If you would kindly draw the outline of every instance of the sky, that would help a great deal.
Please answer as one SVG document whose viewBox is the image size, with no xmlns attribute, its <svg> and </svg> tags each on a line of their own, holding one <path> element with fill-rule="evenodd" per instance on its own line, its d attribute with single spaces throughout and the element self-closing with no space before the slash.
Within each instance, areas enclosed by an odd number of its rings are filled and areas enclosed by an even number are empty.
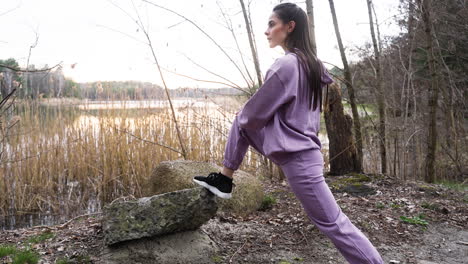
<svg viewBox="0 0 468 264">
<path fill-rule="evenodd" d="M 139 0 L 1 0 L 0 19 L 0 59 L 15 58 L 21 67 L 25 67 L 29 56 L 29 62 L 37 67 L 50 66 L 62 63 L 65 76 L 79 82 L 106 81 L 124 81 L 128 80 L 145 81 L 163 85 L 162 80 L 146 38 L 136 22 L 139 16 L 149 34 L 157 59 L 163 69 L 163 76 L 168 88 L 191 87 L 225 87 L 225 85 L 196 81 L 177 74 L 203 80 L 227 82 L 212 73 L 214 73 L 240 86 L 245 87 L 244 79 L 232 62 L 204 33 L 188 21 L 172 13 Z M 177 12 L 192 21 L 216 41 L 243 70 L 240 53 L 242 53 L 249 72 L 254 73 L 254 67 L 240 4 L 238 0 L 153 0 L 152 2 Z M 366 0 L 334 0 L 342 38 L 350 60 L 357 59 L 350 54 L 350 49 L 363 45 L 371 40 Z M 270 49 L 264 34 L 272 9 L 280 0 L 250 0 L 251 17 L 256 41 L 262 74 L 263 75 L 275 59 L 285 54 L 281 48 Z M 324 0 L 314 0 L 314 9 L 318 55 L 321 60 L 342 67 L 328 1 Z M 397 35 L 399 30 L 392 17 L 397 14 L 398 0 L 374 0 L 382 36 Z M 225 20 L 220 9 L 230 18 L 239 46 L 238 50 L 231 32 L 227 29 Z M 294 1 L 300 6 L 305 10 L 305 1 Z M 37 45 L 29 51 L 38 35 Z"/>
</svg>

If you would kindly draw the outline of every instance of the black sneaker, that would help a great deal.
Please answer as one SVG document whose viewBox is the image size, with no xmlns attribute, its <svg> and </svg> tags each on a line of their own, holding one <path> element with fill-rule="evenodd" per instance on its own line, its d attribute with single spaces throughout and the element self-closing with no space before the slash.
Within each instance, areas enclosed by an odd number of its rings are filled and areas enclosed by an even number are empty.
<svg viewBox="0 0 468 264">
<path fill-rule="evenodd" d="M 233 185 L 232 179 L 224 175 L 220 172 L 211 172 L 207 177 L 203 176 L 195 176 L 193 179 L 194 182 L 206 188 L 219 197 L 227 199 L 231 198 L 231 194 Z"/>
</svg>

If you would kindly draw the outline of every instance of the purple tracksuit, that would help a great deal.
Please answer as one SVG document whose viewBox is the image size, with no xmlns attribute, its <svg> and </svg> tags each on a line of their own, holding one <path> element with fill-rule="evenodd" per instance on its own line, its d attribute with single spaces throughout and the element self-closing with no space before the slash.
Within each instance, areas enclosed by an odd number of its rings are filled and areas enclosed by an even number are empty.
<svg viewBox="0 0 468 264">
<path fill-rule="evenodd" d="M 361 231 L 353 225 L 337 204 L 323 176 L 323 157 L 320 151 L 321 145 L 317 135 L 320 123 L 320 109 L 310 110 L 308 102 L 309 94 L 308 82 L 303 68 L 299 67 L 297 54 L 287 51 L 285 55 L 275 61 L 266 74 L 264 84 L 258 90 L 246 103 L 235 119 L 231 128 L 225 150 L 223 165 L 228 168 L 235 170 L 239 168 L 249 145 L 281 167 L 294 193 L 301 203 L 310 219 L 323 233 L 329 237 L 348 262 L 353 264 L 376 263 L 383 263 L 381 256 Z M 325 70 L 321 77 L 323 85 L 333 82 Z"/>
</svg>

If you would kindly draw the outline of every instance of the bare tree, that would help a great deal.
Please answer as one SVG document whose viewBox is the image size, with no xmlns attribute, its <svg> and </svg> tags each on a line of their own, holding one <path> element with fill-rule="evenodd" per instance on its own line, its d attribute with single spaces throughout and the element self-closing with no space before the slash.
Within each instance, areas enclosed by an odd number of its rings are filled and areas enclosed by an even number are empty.
<svg viewBox="0 0 468 264">
<path fill-rule="evenodd" d="M 313 1 L 311 0 L 306 0 L 306 9 L 308 17 L 308 20 L 310 32 L 310 36 L 312 47 L 314 54 L 317 54 L 317 49 L 315 33 L 315 26 L 313 8 Z"/>
<path fill-rule="evenodd" d="M 435 181 L 435 158 L 437 150 L 437 126 L 436 122 L 437 112 L 437 102 L 439 91 L 439 86 L 433 41 L 434 41 L 433 24 L 431 10 L 432 4 L 431 0 L 418 0 L 422 13 L 422 17 L 425 28 L 426 43 L 427 47 L 426 48 L 428 59 L 429 71 L 431 78 L 431 84 L 428 96 L 429 116 L 428 131 L 427 150 L 425 164 L 426 162 L 425 181 L 431 183 Z"/>
<path fill-rule="evenodd" d="M 251 22 L 249 19 L 243 0 L 240 0 L 240 2 L 246 26 L 247 33 L 251 50 L 254 63 L 257 76 L 257 78 L 259 86 L 261 86 L 263 82 L 262 81 L 261 70 L 260 72 L 259 61 L 258 56 L 255 44 L 254 44 L 251 26 Z"/>
<path fill-rule="evenodd" d="M 374 55 L 376 66 L 375 65 L 376 75 L 376 80 L 377 100 L 379 116 L 379 135 L 381 166 L 381 172 L 386 174 L 387 170 L 386 149 L 386 143 L 385 112 L 385 100 L 383 91 L 382 78 L 382 69 L 380 52 L 374 29 L 374 26 L 372 14 L 372 0 L 367 0 L 368 13 L 373 46 L 374 50 Z"/>
</svg>

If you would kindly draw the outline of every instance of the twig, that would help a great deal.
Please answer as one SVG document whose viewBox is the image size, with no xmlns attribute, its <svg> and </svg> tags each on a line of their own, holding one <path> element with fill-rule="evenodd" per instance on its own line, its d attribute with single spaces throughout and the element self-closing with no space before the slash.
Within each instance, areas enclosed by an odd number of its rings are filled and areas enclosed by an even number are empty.
<svg viewBox="0 0 468 264">
<path fill-rule="evenodd" d="M 58 226 L 49 226 L 41 225 L 30 227 L 33 229 L 37 229 L 44 228 L 49 230 L 62 229 L 68 225 L 73 221 L 81 217 L 93 215 L 100 214 L 102 214 L 102 212 L 94 212 L 96 213 L 92 213 L 80 215 L 73 218 L 69 220 L 63 224 Z"/>
<path fill-rule="evenodd" d="M 305 240 L 307 245 L 309 245 L 307 238 L 303 232 L 301 231 L 303 230 L 298 229 L 298 230 L 303 236 Z"/>
<path fill-rule="evenodd" d="M 142 138 L 124 130 L 119 129 L 115 127 L 113 128 L 116 130 L 125 133 L 131 136 L 144 142 L 145 142 L 157 145 L 171 150 L 180 154 L 184 154 L 182 152 L 169 146 L 156 142 L 145 139 Z"/>
<path fill-rule="evenodd" d="M 77 216 L 69 220 L 63 224 L 58 226 L 57 228 L 59 229 L 63 229 L 64 228 L 68 225 L 73 221 L 77 219 L 82 217 L 89 216 L 93 215 L 102 214 L 102 212 L 96 212 L 94 213 L 90 213 Z"/>
<path fill-rule="evenodd" d="M 242 246 L 237 249 L 231 257 L 229 261 L 229 263 L 232 263 L 233 257 L 244 247 L 248 240 L 249 239 L 246 239 Z"/>
</svg>

